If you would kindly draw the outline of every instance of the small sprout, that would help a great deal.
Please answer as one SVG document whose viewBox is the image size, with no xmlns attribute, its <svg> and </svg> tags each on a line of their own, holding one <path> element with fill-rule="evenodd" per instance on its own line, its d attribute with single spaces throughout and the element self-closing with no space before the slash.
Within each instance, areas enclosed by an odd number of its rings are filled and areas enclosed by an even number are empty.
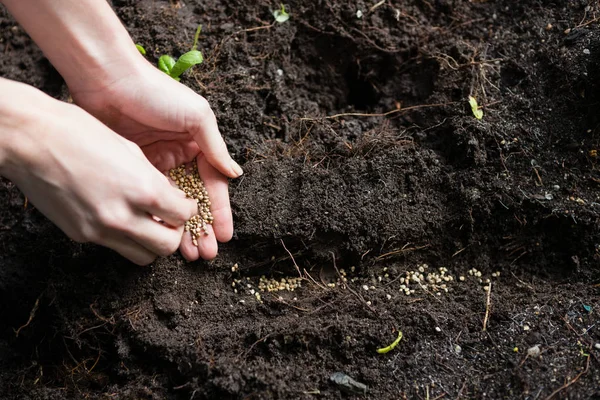
<svg viewBox="0 0 600 400">
<path fill-rule="evenodd" d="M 140 44 L 135 44 L 135 45 L 137 49 L 141 54 L 145 56 L 146 55 L 146 51 L 144 47 Z"/>
<path fill-rule="evenodd" d="M 478 105 L 477 101 L 473 96 L 469 96 L 469 103 L 471 107 L 474 116 L 480 121 L 483 117 L 483 110 L 480 109 Z"/>
<path fill-rule="evenodd" d="M 277 23 L 283 23 L 289 20 L 290 15 L 286 12 L 285 5 L 281 3 L 281 9 L 273 11 L 272 13 Z"/>
<path fill-rule="evenodd" d="M 377 353 L 382 354 L 388 353 L 388 352 L 392 350 L 398 345 L 401 340 L 403 336 L 402 332 L 400 331 L 398 331 L 398 336 L 396 340 L 388 346 L 383 348 L 377 349 Z"/>
<path fill-rule="evenodd" d="M 168 55 L 161 56 L 158 61 L 158 68 L 177 81 L 179 81 L 181 75 L 194 66 L 203 62 L 203 56 L 201 52 L 197 50 L 197 44 L 201 30 L 201 25 L 199 25 L 196 31 L 194 42 L 191 50 L 180 57 L 176 60 L 172 57 Z"/>
</svg>

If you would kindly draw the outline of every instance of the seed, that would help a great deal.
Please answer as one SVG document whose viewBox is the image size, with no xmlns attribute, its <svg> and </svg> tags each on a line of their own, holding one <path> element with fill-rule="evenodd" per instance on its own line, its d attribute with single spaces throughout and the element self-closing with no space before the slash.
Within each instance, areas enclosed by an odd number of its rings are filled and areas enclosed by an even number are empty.
<svg viewBox="0 0 600 400">
<path fill-rule="evenodd" d="M 211 203 L 208 199 L 208 194 L 200 177 L 196 166 L 188 169 L 184 164 L 169 171 L 170 177 L 185 194 L 187 197 L 195 199 L 198 205 L 198 215 L 193 216 L 185 225 L 185 231 L 191 233 L 193 246 L 198 246 L 198 239 L 202 233 L 208 236 L 207 226 L 213 223 L 214 219 L 211 213 L 210 208 Z"/>
</svg>

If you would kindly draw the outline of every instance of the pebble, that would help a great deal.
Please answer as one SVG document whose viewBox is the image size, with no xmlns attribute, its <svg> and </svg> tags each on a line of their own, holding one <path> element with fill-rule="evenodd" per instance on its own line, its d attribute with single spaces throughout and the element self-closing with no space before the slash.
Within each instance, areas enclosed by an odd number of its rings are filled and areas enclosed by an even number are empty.
<svg viewBox="0 0 600 400">
<path fill-rule="evenodd" d="M 369 289 L 368 285 L 364 285 L 362 286 L 363 290 L 368 291 Z"/>
<path fill-rule="evenodd" d="M 277 73 L 278 76 L 283 76 L 283 72 L 284 73 L 282 69 L 277 69 L 276 73 Z"/>
<path fill-rule="evenodd" d="M 542 353 L 541 352 L 539 345 L 534 345 L 536 346 L 530 347 L 527 351 L 527 355 L 530 357 L 540 357 L 538 356 Z"/>
<path fill-rule="evenodd" d="M 590 53 L 590 50 L 586 48 L 587 49 L 583 49 L 583 53 L 587 55 L 591 54 Z"/>
<path fill-rule="evenodd" d="M 392 297 L 390 294 L 387 294 L 386 297 L 389 301 Z"/>
<path fill-rule="evenodd" d="M 436 332 L 441 332 L 441 328 L 439 327 L 435 327 Z"/>
<path fill-rule="evenodd" d="M 597 343 L 594 345 L 595 349 L 596 349 L 600 350 L 600 343 Z"/>
</svg>

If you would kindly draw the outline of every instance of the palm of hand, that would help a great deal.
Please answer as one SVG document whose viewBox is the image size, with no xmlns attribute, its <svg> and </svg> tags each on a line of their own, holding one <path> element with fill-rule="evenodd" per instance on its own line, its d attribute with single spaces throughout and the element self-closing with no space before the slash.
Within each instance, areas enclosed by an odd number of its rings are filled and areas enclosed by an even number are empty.
<svg viewBox="0 0 600 400">
<path fill-rule="evenodd" d="M 215 258 L 217 251 L 217 240 L 225 242 L 231 239 L 233 228 L 229 199 L 227 178 L 213 166 L 216 157 L 221 162 L 223 146 L 222 139 L 213 137 L 218 133 L 216 121 L 205 100 L 186 87 L 178 83 L 153 67 L 146 76 L 139 74 L 113 84 L 100 90 L 91 92 L 73 93 L 73 98 L 78 105 L 96 117 L 117 133 L 138 145 L 152 164 L 161 172 L 165 172 L 180 165 L 196 160 L 199 173 L 205 184 L 212 202 L 211 211 L 215 220 L 213 226 L 209 228 L 209 235 L 202 238 L 197 247 L 193 245 L 189 234 L 184 234 L 180 248 L 182 255 L 189 260 Z"/>
</svg>

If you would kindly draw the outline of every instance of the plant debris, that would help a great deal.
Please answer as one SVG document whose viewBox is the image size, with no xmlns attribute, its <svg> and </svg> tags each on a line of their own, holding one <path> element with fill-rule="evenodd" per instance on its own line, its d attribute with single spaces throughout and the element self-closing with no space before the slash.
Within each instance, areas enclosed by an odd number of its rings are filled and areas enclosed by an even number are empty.
<svg viewBox="0 0 600 400">
<path fill-rule="evenodd" d="M 483 110 L 480 109 L 478 105 L 477 101 L 473 96 L 469 96 L 469 103 L 471 107 L 474 116 L 480 121 L 483 117 Z"/>
<path fill-rule="evenodd" d="M 377 353 L 382 354 L 388 353 L 388 352 L 392 350 L 398 345 L 401 340 L 403 336 L 402 332 L 400 331 L 398 331 L 398 335 L 396 339 L 388 346 L 383 348 L 377 349 Z"/>
<path fill-rule="evenodd" d="M 331 375 L 330 380 L 335 384 L 343 391 L 349 394 L 367 394 L 367 387 L 366 385 L 355 380 L 346 374 L 341 372 L 337 372 Z"/>
</svg>

